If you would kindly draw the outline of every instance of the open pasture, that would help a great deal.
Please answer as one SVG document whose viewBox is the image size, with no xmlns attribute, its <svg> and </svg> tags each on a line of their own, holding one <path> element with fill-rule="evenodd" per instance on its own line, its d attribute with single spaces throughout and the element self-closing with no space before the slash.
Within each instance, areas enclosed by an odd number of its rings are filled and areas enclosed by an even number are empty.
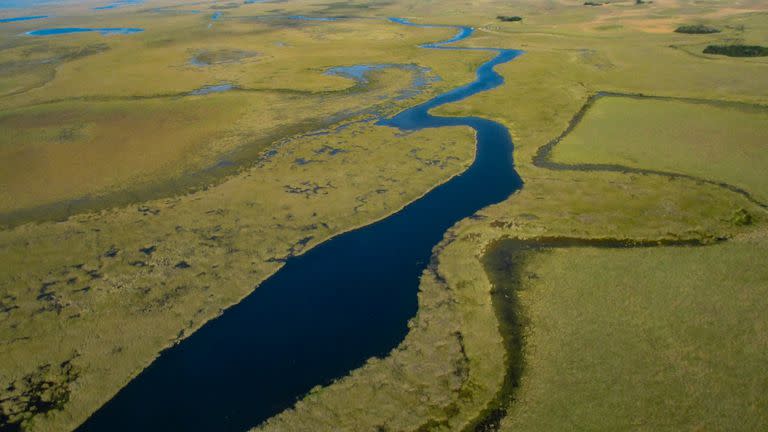
<svg viewBox="0 0 768 432">
<path fill-rule="evenodd" d="M 525 374 L 501 431 L 582 430 L 653 430 L 657 431 L 708 430 L 756 431 L 768 424 L 768 400 L 764 391 L 768 378 L 766 369 L 768 342 L 766 313 L 768 293 L 768 273 L 762 263 L 768 250 L 764 231 L 761 239 L 740 239 L 729 243 L 702 247 L 665 247 L 634 249 L 565 248 L 530 254 L 523 274 L 508 276 L 519 280 L 521 307 L 527 319 Z"/>
<path fill-rule="evenodd" d="M 579 124 L 555 146 L 551 157 L 556 162 L 568 164 L 605 164 L 658 170 L 695 176 L 735 185 L 750 192 L 764 202 L 768 202 L 768 180 L 762 170 L 768 163 L 768 107 L 695 101 L 607 96 L 594 101 Z"/>
</svg>

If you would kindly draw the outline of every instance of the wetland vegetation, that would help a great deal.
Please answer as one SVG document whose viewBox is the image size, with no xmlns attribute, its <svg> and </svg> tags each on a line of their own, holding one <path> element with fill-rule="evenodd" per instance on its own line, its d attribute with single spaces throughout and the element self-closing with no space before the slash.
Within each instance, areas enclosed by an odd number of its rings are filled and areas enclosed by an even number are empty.
<svg viewBox="0 0 768 432">
<path fill-rule="evenodd" d="M 523 18 L 519 16 L 500 15 L 496 17 L 499 21 L 506 22 L 519 22 L 523 20 Z"/>
<path fill-rule="evenodd" d="M 768 56 L 768 47 L 756 45 L 749 45 L 734 44 L 730 45 L 709 45 L 704 49 L 703 53 L 708 54 L 724 55 L 731 57 L 761 57 Z"/>
<path fill-rule="evenodd" d="M 701 24 L 694 25 L 686 25 L 680 26 L 674 30 L 678 33 L 689 34 L 710 34 L 719 33 L 722 31 L 719 29 L 714 27 Z"/>
<path fill-rule="evenodd" d="M 182 341 L 260 287 L 290 259 L 310 252 L 332 237 L 386 218 L 472 166 L 476 134 L 464 125 L 406 132 L 376 123 L 469 82 L 493 54 L 479 50 L 420 49 L 456 34 L 451 25 L 472 27 L 455 47 L 525 49 L 520 59 L 496 67 L 505 84 L 432 110 L 435 116 L 488 119 L 509 130 L 523 188 L 451 226 L 420 265 L 419 291 L 407 293 L 417 310 L 389 352 L 378 353 L 331 382 L 321 382 L 291 407 L 254 428 L 265 431 L 306 430 L 520 431 L 557 430 L 763 430 L 768 425 L 766 319 L 768 236 L 768 188 L 763 175 L 768 149 L 767 58 L 702 54 L 709 46 L 768 45 L 765 1 L 656 0 L 637 7 L 630 1 L 585 8 L 583 0 L 522 0 L 510 11 L 508 2 L 421 1 L 172 3 L 157 1 L 104 9 L 105 2 L 46 4 L 26 1 L 24 11 L 0 9 L 0 115 L 0 199 L 0 430 L 74 430 L 150 365 L 163 349 Z M 32 38 L 24 33 L 47 28 L 142 28 L 143 32 L 105 37 L 94 31 Z M 697 35 L 674 30 L 701 22 L 722 32 Z M 505 24 L 496 18 L 512 12 L 525 18 L 525 26 Z M 196 408 L 199 425 L 223 422 Z M 429 28 L 390 23 L 394 15 Z M 212 373 L 202 361 L 190 373 Z M 224 85 L 229 91 L 194 93 Z M 212 11 L 224 12 L 209 29 Z M 46 19 L 10 20 L 19 16 L 42 16 Z M 358 65 L 373 66 L 357 77 Z"/>
</svg>

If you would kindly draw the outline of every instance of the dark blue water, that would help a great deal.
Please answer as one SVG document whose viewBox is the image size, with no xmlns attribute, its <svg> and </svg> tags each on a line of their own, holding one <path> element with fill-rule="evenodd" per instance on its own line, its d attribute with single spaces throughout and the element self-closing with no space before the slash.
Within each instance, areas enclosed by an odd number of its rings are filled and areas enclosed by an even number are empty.
<svg viewBox="0 0 768 432">
<path fill-rule="evenodd" d="M 136 28 L 87 28 L 71 27 L 69 28 L 59 28 L 41 29 L 27 32 L 26 34 L 32 36 L 50 36 L 67 34 L 91 32 L 97 32 L 103 35 L 115 35 L 132 34 L 142 32 L 144 29 Z"/>
<path fill-rule="evenodd" d="M 407 131 L 464 124 L 477 130 L 477 157 L 469 169 L 386 219 L 327 241 L 300 256 L 289 259 L 277 273 L 263 283 L 252 294 L 176 346 L 169 349 L 86 422 L 80 431 L 243 431 L 288 408 L 315 385 L 325 385 L 363 365 L 368 358 L 386 356 L 407 335 L 407 321 L 416 314 L 419 277 L 429 262 L 432 249 L 452 225 L 486 206 L 503 200 L 523 185 L 513 166 L 511 136 L 501 124 L 477 117 L 449 118 L 431 116 L 427 111 L 445 103 L 457 101 L 502 84 L 503 80 L 492 67 L 514 59 L 520 51 L 491 49 L 498 54 L 478 69 L 477 80 L 378 123 Z M 468 37 L 472 29 L 462 28 L 452 42 Z M 427 47 L 448 49 L 443 42 Z"/>
<path fill-rule="evenodd" d="M 46 15 L 38 15 L 34 16 L 23 16 L 19 17 L 7 18 L 0 19 L 0 23 L 16 22 L 23 21 L 34 20 L 48 18 L 48 16 Z"/>
</svg>

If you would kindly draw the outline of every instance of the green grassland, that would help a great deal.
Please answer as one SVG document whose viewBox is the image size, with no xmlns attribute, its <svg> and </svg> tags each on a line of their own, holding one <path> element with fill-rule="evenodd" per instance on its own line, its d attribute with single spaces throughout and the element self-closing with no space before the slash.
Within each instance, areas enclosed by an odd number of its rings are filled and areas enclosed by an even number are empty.
<svg viewBox="0 0 768 432">
<path fill-rule="evenodd" d="M 29 224 L 0 232 L 0 248 L 3 324 L 0 328 L 2 388 L 12 387 L 4 411 L 14 413 L 13 420 L 28 419 L 23 395 L 36 383 L 42 366 L 70 361 L 76 369 L 77 380 L 54 379 L 68 397 L 65 404 L 31 419 L 27 426 L 31 430 L 60 430 L 74 427 L 112 395 L 168 345 L 174 343 L 240 299 L 281 265 L 273 259 L 289 256 L 341 232 L 386 216 L 465 168 L 473 156 L 472 133 L 460 127 L 400 135 L 393 130 L 359 122 L 332 135 L 297 138 L 281 142 L 274 157 L 216 186 L 190 195 L 75 216 L 63 223 Z M 190 267 L 176 267 L 183 261 Z"/>
<path fill-rule="evenodd" d="M 535 254 L 527 260 L 518 295 L 529 322 L 526 338 L 525 374 L 502 431 L 578 430 L 652 430 L 656 431 L 709 430 L 753 431 L 763 429 L 768 422 L 768 402 L 764 390 L 768 380 L 765 368 L 768 343 L 765 312 L 768 289 L 768 274 L 762 264 L 768 252 L 764 231 L 761 238 L 744 238 L 704 248 L 671 247 L 613 250 L 582 248 L 554 250 Z"/>
<path fill-rule="evenodd" d="M 752 192 L 764 202 L 768 202 L 768 181 L 761 171 L 768 162 L 768 143 L 765 132 L 768 128 L 768 108 L 753 108 L 746 106 L 698 103 L 682 101 L 611 97 L 598 99 L 589 109 L 583 120 L 555 148 L 551 156 L 554 161 L 569 164 L 597 163 L 602 164 L 616 164 L 635 168 L 639 167 L 686 174 L 726 182 Z"/>
<path fill-rule="evenodd" d="M 622 427 L 630 414 L 662 430 L 666 419 L 684 428 L 737 428 L 766 424 L 760 395 L 738 387 L 764 384 L 762 321 L 756 316 L 766 284 L 762 270 L 751 272 L 764 251 L 765 209 L 732 190 L 690 178 L 633 172 L 631 168 L 667 170 L 738 184 L 756 196 L 766 196 L 757 160 L 728 150 L 736 148 L 764 157 L 754 143 L 765 142 L 766 130 L 739 131 L 745 142 L 713 141 L 710 155 L 691 149 L 695 142 L 664 133 L 666 161 L 643 153 L 638 140 L 605 145 L 604 163 L 627 165 L 627 172 L 556 170 L 534 164 L 537 151 L 560 134 L 592 95 L 601 91 L 767 104 L 766 60 L 702 56 L 698 47 L 732 38 L 763 45 L 768 31 L 762 2 L 659 0 L 645 6 L 623 1 L 590 8 L 577 1 L 482 2 L 404 0 L 392 2 L 286 2 L 245 5 L 229 10 L 208 29 L 208 16 L 127 8 L 100 15 L 95 25 L 147 27 L 142 34 L 105 38 L 91 34 L 51 39 L 18 37 L 31 23 L 2 28 L 4 44 L 0 52 L 0 122 L 14 126 L 14 136 L 0 140 L 0 151 L 10 158 L 17 142 L 30 151 L 27 166 L 49 157 L 72 184 L 49 190 L 26 179 L 2 199 L 24 205 L 114 190 L 140 190 L 147 179 L 170 186 L 160 198 L 117 206 L 107 198 L 100 212 L 75 214 L 63 222 L 20 225 L 0 231 L 0 383 L 0 407 L 28 430 L 67 430 L 81 422 L 171 343 L 178 341 L 248 293 L 279 266 L 269 259 L 299 253 L 335 234 L 386 216 L 467 167 L 473 156 L 471 131 L 454 127 L 403 135 L 363 122 L 326 136 L 301 135 L 305 123 L 316 129 L 315 117 L 367 118 L 348 110 L 374 107 L 389 113 L 471 79 L 475 66 L 489 54 L 417 49 L 415 45 L 451 35 L 447 29 L 414 29 L 367 18 L 317 24 L 256 17 L 262 15 L 314 14 L 373 17 L 404 16 L 419 22 L 473 25 L 479 30 L 462 45 L 524 48 L 524 56 L 499 68 L 506 85 L 438 110 L 439 114 L 483 116 L 507 124 L 515 141 L 515 161 L 526 186 L 518 193 L 450 229 L 422 278 L 418 312 L 401 347 L 325 388 L 318 388 L 293 408 L 261 425 L 263 430 L 486 430 L 563 425 L 552 410 L 570 409 L 585 428 Z M 525 267 L 509 277 L 526 276 L 509 304 L 500 303 L 483 263 L 488 249 L 504 237 L 536 242 L 538 238 L 607 239 L 640 242 L 693 240 L 713 246 L 616 250 L 571 248 L 526 254 Z M 369 88 L 355 90 L 351 81 L 321 74 L 327 67 L 359 63 L 415 63 L 429 67 L 444 79 L 420 96 L 381 107 L 378 97 L 403 87 L 411 77 L 398 71 L 382 73 Z M 95 161 L 108 161 L 106 138 L 140 130 L 148 137 L 131 145 L 152 156 L 127 155 L 106 180 L 98 167 L 87 167 L 99 185 L 77 176 L 78 151 Z M 521 380 L 512 405 L 504 393 L 520 353 L 511 352 L 502 318 L 511 308 L 526 325 Z M 223 173 L 192 192 L 179 179 L 239 148 L 251 149 L 237 171 Z M 654 101 L 675 106 L 690 130 L 706 130 L 712 125 L 709 105 Z M 706 388 L 701 378 L 713 379 L 724 406 L 682 400 L 679 382 L 701 401 Z M 224 82 L 238 85 L 243 91 L 197 97 L 179 97 L 197 88 Z M 233 51 L 258 54 L 201 68 L 188 62 L 202 51 L 227 60 Z M 603 382 L 625 392 L 597 408 L 587 395 Z M 724 29 L 716 35 L 684 35 L 673 32 L 679 25 L 700 22 Z M 762 114 L 722 107 L 737 124 L 761 124 Z M 83 22 L 85 7 L 68 5 L 56 25 Z M 585 163 L 600 163 L 593 152 L 567 139 L 562 143 Z M 52 402 L 52 409 L 36 414 L 28 404 L 32 396 Z M 754 349 L 741 352 L 713 342 L 725 339 L 744 342 Z M 574 338 L 562 343 L 548 323 L 550 316 Z M 222 107 L 212 118 L 195 121 L 209 103 Z M 686 410 L 673 417 L 643 415 L 662 408 Z M 147 111 L 167 115 L 168 129 L 152 123 Z M 717 419 L 716 415 L 739 403 L 755 406 Z M 670 347 L 665 358 L 643 356 L 656 346 Z M 524 23 L 498 23 L 497 15 L 520 15 Z M 734 290 L 720 289 L 729 269 L 746 269 L 727 281 Z M 620 297 L 636 326 L 621 320 L 626 308 L 612 307 Z M 561 368 L 570 368 L 573 386 L 563 387 Z M 739 369 L 731 376 L 714 366 L 722 361 Z M 637 136 L 652 121 L 628 122 Z M 743 210 L 752 216 L 748 225 L 733 217 Z M 656 400 L 674 385 L 674 398 Z M 708 280 L 691 276 L 706 266 Z M 605 324 L 625 323 L 611 334 Z M 39 393 L 41 383 L 53 383 L 50 391 Z M 46 125 L 37 112 L 58 120 Z M 577 301 L 590 312 L 567 308 Z M 62 127 L 64 117 L 73 124 L 71 132 Z M 196 125 L 178 136 L 184 122 Z M 105 80 L 103 70 L 117 71 Z"/>
<path fill-rule="evenodd" d="M 450 34 L 446 29 L 418 32 L 383 21 L 345 20 L 321 25 L 267 17 L 261 10 L 229 11 L 208 28 L 209 14 L 167 16 L 143 9 L 95 17 L 74 15 L 56 18 L 57 25 L 75 25 L 85 19 L 103 27 L 126 25 L 146 27 L 144 34 L 106 37 L 94 33 L 41 39 L 11 34 L 16 43 L 0 52 L 0 64 L 23 65 L 29 76 L 41 75 L 45 80 L 0 99 L 0 124 L 9 130 L 0 143 L 3 156 L 0 185 L 0 222 L 12 226 L 30 220 L 62 219 L 71 214 L 168 196 L 213 184 L 259 159 L 270 145 L 281 138 L 322 128 L 365 111 L 392 112 L 445 88 L 470 79 L 474 66 L 488 55 L 484 53 L 471 54 L 446 68 L 448 53 L 437 52 L 422 61 L 432 75 L 441 79 L 407 102 L 386 100 L 388 96 L 409 87 L 413 77 L 402 69 L 379 71 L 367 85 L 356 85 L 351 79 L 323 74 L 329 67 L 356 64 L 412 64 L 419 43 Z M 230 93 L 190 96 L 195 89 L 225 83 L 238 87 Z M 209 66 L 197 66 L 190 61 L 203 53 L 224 58 Z M 227 59 L 227 53 L 249 53 L 244 56 Z M 344 50 L 337 49 L 341 39 L 348 41 Z M 13 82 L 20 73 L 9 73 L 8 78 Z"/>
<path fill-rule="evenodd" d="M 69 98 L 120 96 L 149 96 L 182 94 L 203 86 L 225 82 L 244 88 L 316 92 L 340 90 L 350 87 L 350 82 L 344 78 L 321 75 L 327 67 L 352 64 L 387 63 L 411 63 L 418 57 L 419 63 L 434 69 L 447 87 L 459 81 L 469 80 L 477 62 L 488 56 L 484 53 L 467 54 L 457 68 L 456 58 L 448 53 L 419 50 L 417 44 L 453 34 L 449 29 L 433 29 L 422 31 L 399 27 L 384 20 L 346 20 L 319 23 L 284 19 L 280 13 L 265 13 L 265 5 L 249 5 L 248 7 L 225 12 L 210 29 L 210 14 L 182 15 L 153 14 L 147 11 L 101 16 L 62 17 L 46 24 L 60 26 L 75 25 L 84 21 L 97 27 L 126 26 L 145 28 L 143 33 L 105 38 L 97 34 L 79 34 L 56 37 L 26 37 L 5 31 L 14 44 L 0 54 L 3 64 L 38 59 L 47 61 L 38 67 L 47 71 L 55 64 L 54 79 L 39 83 L 39 87 L 2 99 L 0 106 L 15 106 Z M 200 52 L 220 52 L 225 50 L 251 53 L 251 56 L 210 66 L 199 66 L 189 62 Z M 54 54 L 59 51 L 80 50 L 89 46 L 102 47 L 98 55 L 70 56 L 57 62 Z"/>
<path fill-rule="evenodd" d="M 630 241 L 675 241 L 691 239 L 707 242 L 754 231 L 755 226 L 740 226 L 729 221 L 735 209 L 745 207 L 759 216 L 761 210 L 741 196 L 712 185 L 700 184 L 688 179 L 670 180 L 660 176 L 635 176 L 616 173 L 574 173 L 570 179 L 536 179 L 511 198 L 515 206 L 504 203 L 480 211 L 479 220 L 467 220 L 454 227 L 435 251 L 432 268 L 422 277 L 419 312 L 413 320 L 406 340 L 386 359 L 376 360 L 327 388 L 318 390 L 288 411 L 272 419 L 258 430 L 272 431 L 313 429 L 318 430 L 407 430 L 470 430 L 496 406 L 496 394 L 504 385 L 509 364 L 492 297 L 492 287 L 483 267 L 482 258 L 489 245 L 501 238 L 517 238 L 532 241 L 543 238 L 618 239 Z M 762 214 L 756 226 L 764 226 L 766 216 Z M 554 195 L 559 197 L 557 201 L 548 199 Z"/>
<path fill-rule="evenodd" d="M 477 8 L 456 5 L 428 22 L 455 22 L 458 13 L 481 30 L 467 45 L 524 48 L 527 54 L 501 68 L 507 85 L 437 111 L 442 114 L 486 116 L 508 124 L 515 140 L 516 165 L 526 183 L 520 192 L 454 227 L 435 251 L 432 268 L 422 277 L 419 312 L 412 322 L 410 335 L 390 357 L 374 361 L 327 388 L 318 389 L 292 409 L 270 420 L 258 430 L 498 430 L 571 429 L 574 423 L 586 429 L 640 428 L 678 430 L 700 426 L 743 429 L 766 424 L 757 388 L 766 380 L 758 348 L 765 338 L 758 333 L 741 339 L 748 353 L 718 348 L 705 362 L 728 358 L 730 367 L 745 363 L 732 379 L 724 369 L 710 374 L 731 406 L 741 403 L 749 407 L 719 418 L 727 407 L 708 411 L 715 400 L 676 415 L 649 415 L 656 409 L 688 408 L 694 403 L 684 400 L 684 389 L 695 390 L 696 401 L 706 398 L 707 380 L 691 384 L 684 379 L 700 379 L 702 375 L 679 375 L 668 386 L 683 382 L 672 401 L 655 373 L 675 367 L 675 359 L 641 358 L 626 366 L 616 364 L 619 358 L 602 356 L 623 349 L 639 355 L 648 352 L 648 346 L 631 346 L 633 333 L 616 334 L 600 329 L 612 339 L 603 340 L 578 325 L 590 318 L 576 309 L 567 311 L 571 321 L 561 320 L 563 327 L 583 338 L 567 342 L 568 351 L 540 334 L 550 357 L 539 357 L 532 333 L 548 330 L 547 315 L 529 310 L 534 307 L 556 314 L 580 301 L 575 280 L 569 293 L 559 294 L 557 284 L 546 285 L 548 297 L 535 293 L 541 273 L 558 266 L 558 282 L 577 272 L 582 286 L 607 273 L 619 278 L 634 256 L 647 260 L 634 273 L 657 271 L 659 275 L 623 289 L 636 309 L 657 304 L 652 296 L 661 289 L 678 298 L 691 293 L 687 315 L 665 321 L 680 324 L 680 330 L 662 330 L 654 320 L 673 312 L 672 307 L 636 317 L 639 323 L 655 331 L 658 338 L 669 336 L 704 351 L 720 338 L 737 338 L 752 325 L 762 328 L 758 306 L 744 304 L 764 294 L 767 284 L 763 273 L 749 273 L 765 253 L 748 254 L 763 235 L 767 212 L 744 196 L 714 184 L 718 181 L 736 181 L 729 169 L 715 164 L 699 174 L 715 181 L 711 184 L 689 178 L 631 172 L 556 170 L 535 166 L 533 159 L 539 149 L 561 133 L 592 94 L 605 91 L 766 103 L 768 88 L 754 77 L 765 72 L 765 63 L 701 58 L 669 46 L 691 37 L 672 32 L 681 23 L 699 18 L 725 24 L 750 22 L 746 35 L 762 39 L 766 29 L 758 17 L 736 11 L 709 19 L 726 5 L 722 2 L 706 6 L 685 2 L 659 2 L 636 9 L 629 2 L 597 8 L 582 8 L 575 2 L 522 2 L 512 10 L 505 4 L 503 11 L 526 17 L 522 27 L 490 22 L 502 9 L 497 2 Z M 494 288 L 482 265 L 483 257 L 490 246 L 502 238 L 524 239 L 534 244 L 539 239 L 603 240 L 637 244 L 695 241 L 711 246 L 620 250 L 571 249 L 526 253 L 525 266 L 507 278 L 522 278 L 516 311 L 526 328 L 521 382 L 509 384 L 510 370 L 515 370 L 515 354 L 507 350 L 494 299 Z M 730 293 L 719 284 L 728 279 L 728 268 L 741 269 L 742 293 L 725 304 L 728 327 L 680 336 L 696 322 L 701 311 L 719 312 L 716 301 Z M 693 176 L 692 167 L 705 165 L 701 152 L 669 150 L 667 163 Z M 619 321 L 624 311 L 613 298 L 590 305 L 602 323 Z M 594 380 L 607 386 L 620 380 L 631 365 L 647 365 L 659 361 L 623 381 L 625 394 L 612 398 Z M 599 255 L 617 266 L 612 270 L 595 265 L 571 266 L 567 254 Z M 711 269 L 711 281 L 690 275 L 726 254 L 730 256 Z M 561 388 L 563 366 L 582 388 Z M 743 175 L 758 179 L 757 164 L 746 164 Z M 736 217 L 743 208 L 755 217 L 745 226 Z M 624 406 L 603 421 L 600 414 L 622 402 Z M 518 384 L 512 405 L 502 390 Z M 559 411 L 566 409 L 582 418 L 557 419 Z M 761 184 L 751 182 L 750 194 L 766 193 Z M 757 129 L 753 145 L 766 138 L 766 131 Z M 743 144 L 728 140 L 720 153 Z M 691 128 L 707 130 L 706 116 Z M 598 411 L 590 391 L 603 398 Z M 539 362 L 550 367 L 544 371 L 529 369 Z M 755 121 L 754 109 L 747 109 L 746 121 Z M 733 118 L 746 109 L 737 107 L 728 112 Z M 600 285 L 584 288 L 598 296 Z M 546 304 L 548 300 L 559 301 L 560 310 Z M 478 8 L 495 12 L 479 17 Z M 684 104 L 704 111 L 710 106 Z M 552 401 L 547 400 L 547 392 L 557 392 Z M 717 291 L 719 296 L 708 300 L 705 296 Z M 742 380 L 752 391 L 741 391 Z M 418 11 L 420 6 L 412 3 L 409 10 Z M 643 402 L 634 417 L 626 418 Z M 591 371 L 580 376 L 578 367 Z M 611 341 L 626 343 L 612 348 Z M 679 284 L 681 292 L 670 293 Z M 744 8 L 761 6 L 753 2 Z"/>
<path fill-rule="evenodd" d="M 76 210 L 103 207 L 162 196 L 187 187 L 208 185 L 258 159 L 276 139 L 322 127 L 355 114 L 396 109 L 396 105 L 381 103 L 381 97 L 405 89 L 412 78 L 406 71 L 393 70 L 377 73 L 375 82 L 362 89 L 350 93 L 320 96 L 266 92 L 231 91 L 218 94 L 94 101 L 72 100 L 34 105 L 0 112 L 0 126 L 14 131 L 1 138 L 0 211 L 4 223 L 17 223 L 30 217 L 49 218 L 60 216 L 53 209 L 72 212 L 72 200 L 87 197 Z"/>
</svg>

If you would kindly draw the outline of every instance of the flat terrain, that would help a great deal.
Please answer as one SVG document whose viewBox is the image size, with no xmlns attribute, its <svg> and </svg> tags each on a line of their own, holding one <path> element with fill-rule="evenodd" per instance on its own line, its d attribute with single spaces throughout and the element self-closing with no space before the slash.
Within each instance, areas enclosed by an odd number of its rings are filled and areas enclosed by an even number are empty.
<svg viewBox="0 0 768 432">
<path fill-rule="evenodd" d="M 259 429 L 275 431 L 315 427 L 321 430 L 362 430 L 379 428 L 400 430 L 540 430 L 578 424 L 588 429 L 645 427 L 674 430 L 702 427 L 751 430 L 766 423 L 758 391 L 741 391 L 739 381 L 754 389 L 765 381 L 758 347 L 764 343 L 759 316 L 743 299 L 762 296 L 768 283 L 764 274 L 747 273 L 738 281 L 741 292 L 724 306 L 740 312 L 729 315 L 727 327 L 695 332 L 702 310 L 713 316 L 722 310 L 715 301 L 734 292 L 727 271 L 748 272 L 762 257 L 760 246 L 766 213 L 759 205 L 717 182 L 738 182 L 726 165 L 707 164 L 708 155 L 690 150 L 692 141 L 677 128 L 659 133 L 670 148 L 646 167 L 636 160 L 619 170 L 552 168 L 533 163 L 540 148 L 558 138 L 592 95 L 602 91 L 765 104 L 768 88 L 753 77 L 766 71 L 761 61 L 712 60 L 669 45 L 692 43 L 691 37 L 673 33 L 678 24 L 693 21 L 716 22 L 724 27 L 749 24 L 745 36 L 763 41 L 766 29 L 755 10 L 733 10 L 672 1 L 634 7 L 627 2 L 592 9 L 573 2 L 521 4 L 514 14 L 525 15 L 524 25 L 479 21 L 480 33 L 466 43 L 475 46 L 523 47 L 527 54 L 501 68 L 508 83 L 502 88 L 438 110 L 442 114 L 484 116 L 507 124 L 515 140 L 515 163 L 526 184 L 520 192 L 451 229 L 433 257 L 434 266 L 422 278 L 420 310 L 404 343 L 389 358 L 374 361 L 332 386 L 318 391 Z M 700 400 L 707 398 L 708 383 L 693 371 L 679 372 L 681 358 L 659 358 L 628 324 L 616 335 L 607 327 L 592 335 L 595 326 L 621 322 L 626 312 L 613 297 L 594 302 L 596 324 L 574 307 L 582 292 L 600 296 L 600 289 L 623 289 L 637 314 L 632 324 L 677 350 L 713 350 L 712 354 L 689 360 L 690 368 L 708 368 L 729 404 L 755 407 L 730 411 L 726 419 L 718 416 L 729 408 L 707 409 L 709 401 L 679 414 L 693 405 L 677 386 L 677 400 L 658 396 L 678 383 Z M 524 239 L 532 247 L 506 278 L 521 292 L 511 307 L 523 326 L 524 344 L 518 353 L 506 346 L 505 328 L 489 277 L 481 262 L 490 245 L 503 238 Z M 600 241 L 647 245 L 637 249 L 559 249 L 537 252 L 536 239 L 558 239 L 574 243 Z M 557 314 L 549 299 L 570 310 L 561 325 L 577 338 L 562 350 L 542 313 L 528 308 L 537 308 Z M 707 119 L 692 121 L 710 106 L 683 102 L 676 118 L 689 119 L 686 132 L 699 134 L 711 129 Z M 723 137 L 718 152 L 749 147 L 760 153 L 759 143 L 766 140 L 765 130 L 737 128 L 736 136 L 753 134 L 749 144 Z M 558 275 L 580 274 L 562 295 L 554 280 L 545 299 L 536 265 L 544 272 L 558 266 Z M 653 149 L 662 145 L 633 140 L 630 134 L 656 124 L 641 117 L 625 121 L 629 132 L 616 147 L 638 145 Z M 680 299 L 685 315 L 675 319 L 675 303 L 653 313 L 643 313 L 643 306 L 656 306 L 655 289 Z M 606 274 L 621 277 L 634 258 L 645 260 L 631 274 L 643 279 L 642 270 L 659 272 L 651 281 L 608 280 Z M 730 108 L 726 118 L 740 116 L 735 125 L 762 120 L 761 108 Z M 550 402 L 541 396 L 564 380 L 561 367 L 570 367 L 574 389 L 557 388 L 558 399 Z M 604 265 L 570 266 L 569 258 L 577 254 L 602 257 Z M 660 169 L 660 163 L 705 180 L 640 172 Z M 743 158 L 742 178 L 759 178 L 760 167 Z M 725 244 L 694 247 L 665 247 L 661 244 L 690 241 L 711 244 L 730 238 Z M 711 271 L 711 280 L 694 277 L 691 272 L 723 258 Z M 589 160 L 589 149 L 578 147 L 582 164 L 618 163 L 614 152 L 611 161 Z M 624 404 L 606 417 L 586 394 L 599 391 L 603 410 Z M 727 336 L 741 341 L 742 348 L 710 345 Z M 595 380 L 625 389 L 624 395 L 596 388 Z M 737 369 L 713 371 L 712 363 L 725 358 Z M 764 185 L 753 182 L 744 186 L 749 194 L 765 194 Z M 535 336 L 549 344 L 551 358 L 537 350 Z M 636 359 L 614 355 L 616 349 L 650 357 Z M 745 226 L 738 216 L 743 208 L 753 217 Z M 511 384 L 515 400 L 510 404 L 503 391 Z M 572 411 L 575 417 L 562 419 L 551 414 Z M 564 165 L 555 146 L 554 165 Z M 553 365 L 548 376 L 537 364 Z M 659 326 L 659 321 L 680 326 L 676 329 Z M 451 376 L 464 377 L 459 383 L 443 378 Z M 573 359 L 569 364 L 555 363 L 555 359 Z M 457 300 L 452 304 L 441 300 L 447 295 Z M 630 377 L 619 375 L 636 365 Z M 634 361 L 626 365 L 616 364 L 624 358 Z M 450 339 L 461 335 L 458 348 Z M 523 366 L 521 376 L 509 372 Z M 447 12 L 445 22 L 458 18 Z M 671 377 L 666 388 L 660 377 Z"/>
<path fill-rule="evenodd" d="M 417 45 L 452 36 L 452 29 L 403 27 L 386 21 L 389 16 L 407 17 L 415 22 L 468 25 L 477 32 L 461 46 L 519 48 L 526 54 L 498 68 L 506 82 L 500 88 L 436 110 L 436 114 L 485 117 L 507 125 L 515 142 L 515 167 L 525 183 L 521 191 L 451 228 L 437 247 L 420 283 L 419 309 L 401 346 L 326 387 L 317 387 L 293 408 L 258 426 L 259 430 L 548 430 L 552 429 L 759 430 L 767 428 L 765 302 L 768 280 L 765 270 L 768 187 L 765 180 L 768 90 L 768 59 L 713 56 L 702 52 L 707 45 L 729 43 L 768 45 L 768 7 L 762 0 L 728 1 L 659 0 L 640 5 L 627 1 L 592 7 L 570 0 L 468 3 L 459 1 L 325 2 L 290 1 L 245 4 L 147 2 L 94 12 L 101 2 L 71 2 L 25 9 L 23 14 L 45 14 L 52 18 L 0 24 L 0 279 L 0 428 L 45 431 L 73 430 L 151 362 L 163 348 L 181 340 L 245 296 L 280 267 L 280 260 L 312 248 L 329 237 L 387 216 L 464 170 L 474 158 L 473 134 L 466 128 L 439 128 L 404 134 L 374 121 L 471 80 L 488 53 L 421 49 Z M 417 86 L 413 70 L 394 67 L 372 73 L 366 83 L 324 73 L 331 67 L 361 64 L 420 65 L 435 79 Z M 23 33 L 44 27 L 143 27 L 143 33 L 106 36 L 96 33 L 35 37 Z M 487 272 L 488 251 L 511 241 L 509 269 Z M 674 33 L 677 26 L 697 24 L 717 27 L 721 33 L 699 35 Z M 229 91 L 198 94 L 201 88 L 230 84 Z M 314 21 L 288 19 L 294 14 L 344 20 Z M 523 16 L 523 22 L 499 22 L 498 15 Z M 12 9 L 0 9 L 0 18 L 21 15 Z M 601 91 L 625 95 L 591 99 Z"/>
<path fill-rule="evenodd" d="M 229 9 L 214 21 L 212 4 L 189 10 L 127 7 L 100 13 L 64 5 L 61 17 L 4 25 L 0 31 L 8 37 L 7 48 L 0 50 L 0 88 L 9 88 L 0 101 L 0 125 L 11 131 L 0 140 L 2 156 L 0 186 L 0 224 L 8 226 L 32 220 L 62 219 L 71 214 L 149 200 L 200 189 L 233 174 L 263 156 L 274 142 L 290 136 L 321 129 L 363 113 L 384 114 L 456 83 L 470 78 L 476 64 L 488 55 L 469 53 L 460 63 L 446 67 L 449 54 L 438 51 L 417 54 L 428 76 L 422 78 L 404 69 L 388 68 L 371 73 L 377 78 L 364 83 L 325 73 L 332 67 L 360 64 L 412 65 L 420 42 L 451 34 L 450 30 L 438 29 L 415 32 L 381 20 L 302 21 L 288 18 L 292 13 L 263 12 L 264 6 L 252 5 Z M 38 37 L 23 36 L 19 31 L 49 26 L 82 26 L 83 21 L 94 27 L 134 27 L 147 29 L 137 34 L 105 36 L 93 33 Z M 228 85 L 232 90 L 206 93 L 205 89 Z M 413 84 L 426 79 L 428 84 Z"/>
<path fill-rule="evenodd" d="M 598 100 L 590 107 L 581 121 L 553 150 L 551 157 L 554 161 L 567 164 L 609 164 L 686 174 L 728 183 L 753 192 L 762 202 L 768 202 L 768 179 L 761 174 L 761 168 L 768 164 L 768 144 L 765 131 L 768 127 L 768 107 L 752 107 L 748 105 L 708 103 L 679 100 L 664 100 L 623 97 L 606 97 Z"/>
<path fill-rule="evenodd" d="M 525 375 L 502 431 L 575 430 L 717 430 L 760 431 L 768 422 L 768 401 L 763 390 L 768 382 L 765 368 L 768 343 L 765 313 L 768 275 L 761 264 L 768 253 L 766 238 L 739 239 L 723 244 L 696 248 L 670 247 L 614 250 L 581 248 L 553 250 L 535 254 L 526 265 L 519 296 L 529 322 L 526 344 Z"/>
</svg>

